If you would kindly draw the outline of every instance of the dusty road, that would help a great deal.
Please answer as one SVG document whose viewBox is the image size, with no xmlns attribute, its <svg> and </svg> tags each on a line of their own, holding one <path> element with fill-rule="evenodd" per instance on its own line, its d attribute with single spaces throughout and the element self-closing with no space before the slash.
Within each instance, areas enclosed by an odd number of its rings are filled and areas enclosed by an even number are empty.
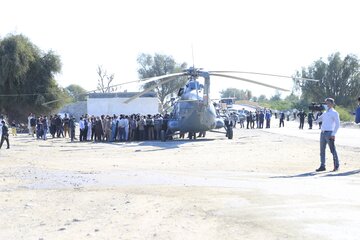
<svg viewBox="0 0 360 240">
<path fill-rule="evenodd" d="M 342 169 L 335 173 L 328 171 L 321 173 L 313 172 L 319 165 L 319 130 L 298 130 L 295 124 L 289 124 L 284 128 L 272 128 L 268 130 L 256 130 L 235 129 L 233 140 L 226 140 L 223 134 L 208 133 L 207 138 L 194 141 L 182 140 L 168 142 L 108 143 L 69 143 L 67 139 L 50 139 L 46 141 L 38 141 L 23 135 L 11 139 L 11 150 L 0 149 L 0 239 L 197 239 L 360 239 L 360 129 L 340 129 L 336 140 Z M 327 169 L 333 168 L 329 150 L 327 150 Z"/>
</svg>

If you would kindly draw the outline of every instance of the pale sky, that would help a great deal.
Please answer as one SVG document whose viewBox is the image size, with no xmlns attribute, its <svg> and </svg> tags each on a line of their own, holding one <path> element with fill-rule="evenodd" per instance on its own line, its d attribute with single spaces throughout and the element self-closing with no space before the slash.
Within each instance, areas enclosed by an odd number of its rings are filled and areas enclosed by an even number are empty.
<svg viewBox="0 0 360 240">
<path fill-rule="evenodd" d="M 110 73 L 115 73 L 114 84 L 138 79 L 136 58 L 141 53 L 172 55 L 177 63 L 185 62 L 192 66 L 192 45 L 194 50 L 194 59 L 195 67 L 211 70 L 232 70 L 261 72 L 291 76 L 302 67 L 306 67 L 321 58 L 326 59 L 331 54 L 339 51 L 342 57 L 350 53 L 360 56 L 359 12 L 360 2 L 348 0 L 335 1 L 295 0 L 253 0 L 249 1 L 237 0 L 207 1 L 185 0 L 180 1 L 160 0 L 139 0 L 127 1 L 105 0 L 14 0 L 8 1 L 0 0 L 0 37 L 4 38 L 8 33 L 23 34 L 44 51 L 52 50 L 61 57 L 63 71 L 55 77 L 59 85 L 65 87 L 73 83 L 77 84 L 88 90 L 96 89 L 98 76 L 95 70 L 99 64 Z M 212 77 L 211 81 L 213 98 L 217 98 L 219 91 L 228 87 L 251 90 L 256 97 L 263 93 L 269 97 L 275 94 L 275 90 L 252 84 L 248 84 L 238 81 Z M 265 81 L 271 84 L 288 88 L 292 87 L 292 79 L 255 77 L 247 75 L 237 75 L 244 77 Z M 138 91 L 138 86 L 123 86 L 120 90 Z"/>
</svg>

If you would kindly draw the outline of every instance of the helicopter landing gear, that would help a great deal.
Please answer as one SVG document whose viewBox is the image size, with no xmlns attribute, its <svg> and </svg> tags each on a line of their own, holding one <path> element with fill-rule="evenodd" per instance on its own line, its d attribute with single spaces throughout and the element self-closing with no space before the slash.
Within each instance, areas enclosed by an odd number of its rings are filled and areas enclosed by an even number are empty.
<svg viewBox="0 0 360 240">
<path fill-rule="evenodd" d="M 228 127 L 226 132 L 226 136 L 228 139 L 232 139 L 233 137 L 233 128 L 232 127 Z"/>
<path fill-rule="evenodd" d="M 160 138 L 162 142 L 165 142 L 166 140 L 166 134 L 164 130 L 161 130 L 160 134 Z"/>
</svg>

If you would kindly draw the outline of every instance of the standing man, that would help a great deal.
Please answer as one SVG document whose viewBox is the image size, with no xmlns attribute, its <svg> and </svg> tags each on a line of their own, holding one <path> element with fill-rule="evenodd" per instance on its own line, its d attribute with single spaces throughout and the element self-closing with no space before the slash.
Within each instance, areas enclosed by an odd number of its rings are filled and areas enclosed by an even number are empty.
<svg viewBox="0 0 360 240">
<path fill-rule="evenodd" d="M 309 112 L 307 116 L 308 120 L 309 129 L 312 129 L 314 117 L 313 112 Z"/>
<path fill-rule="evenodd" d="M 284 122 L 285 116 L 284 112 L 280 112 L 279 125 L 279 129 L 282 125 L 284 128 Z"/>
<path fill-rule="evenodd" d="M 302 108 L 299 113 L 296 115 L 299 117 L 300 121 L 299 129 L 303 129 L 304 125 L 305 117 L 306 119 L 306 114 L 303 110 Z"/>
<path fill-rule="evenodd" d="M 70 120 L 66 113 L 65 114 L 65 115 L 63 119 L 63 125 L 64 133 L 64 137 L 65 137 L 69 136 L 70 137 L 69 123 Z"/>
<path fill-rule="evenodd" d="M 265 117 L 263 110 L 261 110 L 259 114 L 259 128 L 261 128 L 262 130 L 263 126 Z"/>
<path fill-rule="evenodd" d="M 71 142 L 73 142 L 75 138 L 75 129 L 76 127 L 75 122 L 75 118 L 72 116 L 70 116 L 69 123 L 70 134 L 69 136 L 71 140 Z"/>
<path fill-rule="evenodd" d="M 335 146 L 335 136 L 338 130 L 340 125 L 340 121 L 338 112 L 333 108 L 335 106 L 335 102 L 333 98 L 326 98 L 325 102 L 327 106 L 327 110 L 315 121 L 322 122 L 320 140 L 320 155 L 321 163 L 320 167 L 316 170 L 317 172 L 326 170 L 325 165 L 325 155 L 326 145 L 328 144 L 331 152 L 333 156 L 334 167 L 333 171 L 339 171 L 339 161 Z"/>
<path fill-rule="evenodd" d="M 86 140 L 85 125 L 85 123 L 83 119 L 83 115 L 81 118 L 80 116 L 79 127 L 80 132 L 79 136 L 79 140 L 82 141 L 85 139 Z"/>
<path fill-rule="evenodd" d="M 36 119 L 34 114 L 31 114 L 30 125 L 30 133 L 32 136 L 33 138 L 36 131 Z"/>
<path fill-rule="evenodd" d="M 7 149 L 9 149 L 10 148 L 9 139 L 8 127 L 6 125 L 4 120 L 1 121 L 2 127 L 2 132 L 0 144 L 0 150 L 2 146 L 4 141 L 6 141 L 7 145 Z"/>
<path fill-rule="evenodd" d="M 33 135 L 31 133 L 32 128 L 31 127 L 31 120 L 33 117 L 31 112 L 28 117 L 28 125 L 29 135 Z"/>
<path fill-rule="evenodd" d="M 266 122 L 266 128 L 270 128 L 271 114 L 270 110 L 266 110 L 265 116 Z"/>
<path fill-rule="evenodd" d="M 360 123 L 360 96 L 358 99 L 358 106 L 356 110 L 355 121 L 355 123 L 358 123 L 356 124 Z"/>
</svg>

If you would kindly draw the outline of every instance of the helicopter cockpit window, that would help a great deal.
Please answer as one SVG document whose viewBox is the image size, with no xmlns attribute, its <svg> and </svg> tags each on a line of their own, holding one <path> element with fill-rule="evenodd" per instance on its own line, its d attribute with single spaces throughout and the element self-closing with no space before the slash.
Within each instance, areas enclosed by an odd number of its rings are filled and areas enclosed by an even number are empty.
<svg viewBox="0 0 360 240">
<path fill-rule="evenodd" d="M 196 81 L 192 81 L 188 83 L 187 86 L 190 90 L 200 89 L 203 88 L 203 85 Z"/>
</svg>

